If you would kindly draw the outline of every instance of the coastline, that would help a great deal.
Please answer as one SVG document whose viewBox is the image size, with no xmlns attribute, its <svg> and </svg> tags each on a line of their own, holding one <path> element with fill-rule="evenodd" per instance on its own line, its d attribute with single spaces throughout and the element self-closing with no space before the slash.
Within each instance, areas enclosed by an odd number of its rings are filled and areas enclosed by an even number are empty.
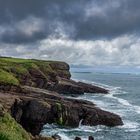
<svg viewBox="0 0 140 140">
<path fill-rule="evenodd" d="M 1 78 L 0 91 L 0 103 L 2 106 L 3 113 L 9 113 L 25 130 L 33 135 L 31 138 L 31 139 L 35 139 L 33 136 L 38 135 L 42 129 L 43 125 L 47 123 L 56 123 L 59 125 L 73 127 L 77 127 L 81 119 L 83 119 L 82 124 L 85 125 L 89 125 L 93 126 L 98 125 L 104 125 L 112 127 L 119 125 L 123 125 L 121 118 L 117 115 L 103 110 L 99 108 L 94 104 L 88 101 L 82 100 L 73 99 L 69 99 L 65 98 L 62 94 L 76 96 L 85 94 L 83 92 L 91 93 L 108 94 L 108 90 L 103 88 L 81 82 L 76 82 L 70 79 L 71 75 L 69 69 L 69 65 L 64 62 L 49 61 L 35 60 L 30 60 L 10 58 L 0 58 L 1 67 L 0 69 L 2 74 L 6 74 L 8 78 L 7 82 Z M 36 137 L 37 140 L 42 138 Z"/>
</svg>

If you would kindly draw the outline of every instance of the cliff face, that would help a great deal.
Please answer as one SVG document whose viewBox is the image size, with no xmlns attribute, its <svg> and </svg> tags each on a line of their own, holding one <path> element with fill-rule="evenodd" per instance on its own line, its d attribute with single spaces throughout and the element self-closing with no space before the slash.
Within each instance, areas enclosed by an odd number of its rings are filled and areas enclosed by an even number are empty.
<svg viewBox="0 0 140 140">
<path fill-rule="evenodd" d="M 70 99 L 64 97 L 60 94 L 70 94 L 75 95 L 84 94 L 84 92 L 93 93 L 102 93 L 107 94 L 108 92 L 107 90 L 99 87 L 84 83 L 74 81 L 70 79 L 71 75 L 69 71 L 69 65 L 64 62 L 49 61 L 35 60 L 31 60 L 11 58 L 0 58 L 0 105 L 2 105 L 4 109 L 4 113 L 9 113 L 18 123 L 22 125 L 24 129 L 31 133 L 33 135 L 38 135 L 42 128 L 44 124 L 49 123 L 56 123 L 60 125 L 68 126 L 73 127 L 77 127 L 80 120 L 83 120 L 81 124 L 88 125 L 102 125 L 111 126 L 122 125 L 123 123 L 121 119 L 118 115 L 100 109 L 90 102 L 82 100 Z M 0 114 L 4 114 L 1 111 Z"/>
<path fill-rule="evenodd" d="M 80 94 L 84 94 L 84 92 L 91 93 L 108 93 L 108 91 L 102 88 L 98 87 L 88 84 L 77 82 L 70 80 L 71 75 L 69 69 L 70 69 L 68 64 L 64 62 L 52 61 L 35 60 L 31 60 L 12 58 L 0 58 L 0 83 L 5 85 L 5 83 L 7 88 L 7 85 L 19 86 L 23 85 L 45 89 L 47 89 L 53 91 L 57 91 L 58 93 L 67 94 L 73 94 L 75 95 Z M 1 85 L 0 88 L 2 88 Z"/>
<path fill-rule="evenodd" d="M 57 80 L 56 77 L 58 76 L 66 79 L 70 79 L 71 76 L 69 70 L 69 65 L 64 62 L 49 61 L 33 60 L 20 59 L 12 58 L 0 58 L 0 83 L 6 83 L 13 85 L 25 85 L 43 88 L 45 88 L 47 87 L 47 83 L 55 81 L 54 82 L 58 81 Z"/>
</svg>

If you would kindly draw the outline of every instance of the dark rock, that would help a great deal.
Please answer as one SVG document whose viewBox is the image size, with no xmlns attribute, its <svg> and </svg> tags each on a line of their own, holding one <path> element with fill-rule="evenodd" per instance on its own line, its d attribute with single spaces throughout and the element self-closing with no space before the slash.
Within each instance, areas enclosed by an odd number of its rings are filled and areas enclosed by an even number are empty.
<svg viewBox="0 0 140 140">
<path fill-rule="evenodd" d="M 69 71 L 70 68 L 68 64 L 64 62 L 58 62 L 60 63 L 56 62 L 52 62 L 54 63 L 50 63 L 51 68 L 57 72 L 57 76 L 62 77 L 60 78 L 70 79 L 71 75 Z"/>
<path fill-rule="evenodd" d="M 55 86 L 54 88 L 53 86 L 53 90 L 54 90 L 61 94 L 78 95 L 83 94 L 84 94 L 84 92 L 82 88 L 78 85 L 75 84 L 75 81 L 73 84 L 72 80 L 68 80 L 64 79 L 63 80 L 59 80 L 59 81 Z"/>
<path fill-rule="evenodd" d="M 18 95 L 20 99 L 20 101 L 16 101 L 16 99 L 11 109 L 12 115 L 27 131 L 32 133 L 34 135 L 38 135 L 41 130 L 44 124 L 49 123 L 56 123 L 60 125 L 68 126 L 73 127 L 78 127 L 79 125 L 80 120 L 82 120 L 82 124 L 85 125 L 89 125 L 93 126 L 96 125 L 100 125 L 113 126 L 122 125 L 123 123 L 120 117 L 116 114 L 105 111 L 102 110 L 98 108 L 92 103 L 87 101 L 81 100 L 71 99 L 65 98 L 61 96 L 58 94 L 48 91 L 35 88 L 31 88 L 29 87 L 25 89 L 27 93 L 26 96 L 22 96 L 19 92 Z"/>
<path fill-rule="evenodd" d="M 108 90 L 105 89 L 100 87 L 85 83 L 81 82 L 76 82 L 72 80 L 68 80 L 63 78 L 58 78 L 58 80 L 57 85 L 56 83 L 53 87 L 52 85 L 52 89 L 50 88 L 52 90 L 56 91 L 61 94 L 77 95 L 83 94 L 86 93 L 104 93 L 104 94 L 108 93 Z"/>
<path fill-rule="evenodd" d="M 81 82 L 76 83 L 81 87 L 82 87 L 83 91 L 87 93 L 105 93 L 105 94 L 109 92 L 109 91 L 103 88 L 93 85 Z"/>
<path fill-rule="evenodd" d="M 70 68 L 68 64 L 64 62 L 58 62 L 60 63 L 56 62 L 51 62 L 53 63 L 50 63 L 51 68 L 57 70 L 55 69 L 59 70 L 57 69 L 61 70 L 65 70 L 69 71 Z"/>
<path fill-rule="evenodd" d="M 81 138 L 79 137 L 75 137 L 75 139 L 73 140 L 81 140 Z"/>
<path fill-rule="evenodd" d="M 31 100 L 25 99 L 23 99 L 23 101 L 18 103 L 16 107 L 14 103 L 14 107 L 12 109 L 13 113 L 12 111 L 12 116 L 24 127 L 27 131 L 32 133 L 34 135 L 39 134 L 39 133 L 41 130 L 42 126 L 46 123 L 50 121 L 51 123 L 51 121 L 52 120 L 47 120 L 47 116 L 50 119 L 51 119 L 51 116 L 48 116 L 49 106 L 43 104 L 46 104 L 41 102 L 40 102 L 36 100 L 30 99 Z M 22 115 L 21 113 L 22 111 Z M 20 119 L 19 117 L 20 115 Z"/>
<path fill-rule="evenodd" d="M 47 77 L 46 76 L 42 71 L 34 69 L 30 69 L 29 71 L 30 75 L 30 78 L 32 82 L 32 84 L 35 84 L 33 85 L 32 86 L 40 88 L 42 88 L 46 85 L 44 84 L 47 84 L 48 80 L 47 82 Z"/>
<path fill-rule="evenodd" d="M 93 136 L 89 136 L 88 140 L 94 140 L 94 137 Z"/>
<path fill-rule="evenodd" d="M 123 123 L 120 116 L 117 115 L 113 113 L 111 113 L 107 111 L 102 110 L 96 107 L 92 108 L 91 107 L 89 108 L 85 107 L 87 108 L 83 108 L 84 111 L 82 124 L 84 125 L 88 125 L 92 126 L 93 124 L 93 126 L 98 125 L 105 125 L 111 127 L 119 125 L 122 125 Z"/>
<path fill-rule="evenodd" d="M 51 137 L 55 140 L 62 140 L 61 137 L 57 134 L 56 134 Z"/>
<path fill-rule="evenodd" d="M 0 84 L 0 91 L 5 92 L 11 91 L 10 92 L 10 93 L 13 92 L 21 92 L 21 88 L 18 86 L 11 85 L 5 84 Z"/>
</svg>

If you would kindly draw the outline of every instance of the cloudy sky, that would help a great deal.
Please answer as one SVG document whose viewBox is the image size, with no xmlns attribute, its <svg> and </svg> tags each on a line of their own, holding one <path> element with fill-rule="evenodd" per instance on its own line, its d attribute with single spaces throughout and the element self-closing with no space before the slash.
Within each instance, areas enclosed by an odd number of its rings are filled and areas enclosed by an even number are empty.
<svg viewBox="0 0 140 140">
<path fill-rule="evenodd" d="M 43 59 L 62 60 L 67 62 L 71 64 L 75 64 L 77 65 L 81 64 L 95 66 L 121 66 L 140 67 L 140 0 L 0 0 L 0 56 L 8 56 L 28 58 L 34 58 Z"/>
</svg>

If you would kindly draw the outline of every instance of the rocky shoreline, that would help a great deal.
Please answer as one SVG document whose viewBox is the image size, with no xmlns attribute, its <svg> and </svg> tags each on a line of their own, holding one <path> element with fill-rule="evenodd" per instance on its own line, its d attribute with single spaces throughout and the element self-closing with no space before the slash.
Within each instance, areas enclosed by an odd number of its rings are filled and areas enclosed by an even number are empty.
<svg viewBox="0 0 140 140">
<path fill-rule="evenodd" d="M 1 66 L 0 68 L 1 72 L 9 74 L 14 77 L 16 82 L 14 83 L 0 81 L 0 102 L 1 108 L 0 115 L 1 119 L 5 113 L 11 114 L 11 117 L 15 119 L 17 123 L 21 125 L 26 131 L 31 134 L 29 139 L 34 139 L 53 140 L 53 138 L 47 138 L 33 137 L 39 135 L 43 127 L 47 123 L 55 123 L 59 125 L 67 126 L 72 127 L 78 127 L 80 120 L 82 120 L 82 124 L 85 125 L 95 126 L 98 125 L 105 125 L 111 127 L 119 125 L 123 125 L 122 119 L 119 115 L 105 111 L 99 108 L 94 104 L 88 101 L 83 100 L 71 99 L 64 96 L 68 95 L 77 96 L 85 93 L 91 93 L 108 94 L 109 91 L 103 88 L 88 84 L 87 83 L 77 82 L 70 79 L 71 75 L 69 69 L 69 65 L 63 62 L 48 61 L 34 60 L 30 60 L 7 58 L 0 58 L 0 62 Z M 5 66 L 8 62 L 8 68 Z M 22 140 L 27 140 L 27 138 Z"/>
</svg>

